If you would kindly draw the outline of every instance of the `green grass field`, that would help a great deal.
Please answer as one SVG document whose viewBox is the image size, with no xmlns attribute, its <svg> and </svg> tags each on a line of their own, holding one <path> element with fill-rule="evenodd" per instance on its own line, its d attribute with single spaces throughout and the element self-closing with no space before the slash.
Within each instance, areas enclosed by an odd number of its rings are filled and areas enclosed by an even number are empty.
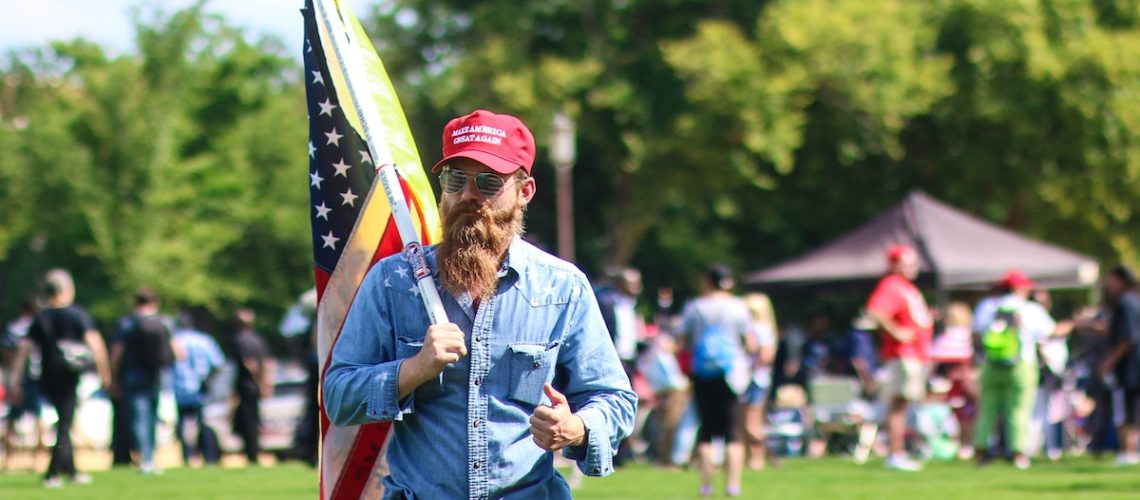
<svg viewBox="0 0 1140 500">
<path fill-rule="evenodd" d="M 1088 459 L 1073 459 L 1054 464 L 1037 464 L 1029 471 L 1018 471 L 1005 464 L 996 464 L 980 470 L 967 463 L 932 463 L 924 473 L 910 474 L 885 471 L 879 461 L 860 467 L 841 459 L 812 460 L 784 460 L 779 468 L 745 475 L 744 498 L 898 498 L 921 499 L 967 498 L 978 500 L 996 498 L 1140 498 L 1140 469 L 1120 469 Z M 267 468 L 211 469 L 172 469 L 157 477 L 142 477 L 128 469 L 93 473 L 96 482 L 90 485 L 69 485 L 60 490 L 44 490 L 39 484 L 39 476 L 28 473 L 0 474 L 0 499 L 74 498 L 91 499 L 283 499 L 310 499 L 316 497 L 316 476 L 313 470 L 299 464 Z M 695 472 L 670 472 L 636 464 L 608 478 L 587 478 L 576 492 L 576 498 L 652 499 L 695 498 L 699 482 Z"/>
</svg>

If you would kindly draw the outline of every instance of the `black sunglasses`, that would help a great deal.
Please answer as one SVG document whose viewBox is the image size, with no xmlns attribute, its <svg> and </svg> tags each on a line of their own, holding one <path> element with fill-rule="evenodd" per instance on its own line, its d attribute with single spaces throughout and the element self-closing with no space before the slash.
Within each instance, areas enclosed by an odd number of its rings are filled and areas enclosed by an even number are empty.
<svg viewBox="0 0 1140 500">
<path fill-rule="evenodd" d="M 485 197 L 491 197 L 497 195 L 503 186 L 507 183 L 508 179 L 498 174 L 490 172 L 470 173 L 461 170 L 446 168 L 439 174 L 440 184 L 443 192 L 450 194 L 458 193 L 464 189 L 469 179 L 473 179 L 478 192 Z"/>
</svg>

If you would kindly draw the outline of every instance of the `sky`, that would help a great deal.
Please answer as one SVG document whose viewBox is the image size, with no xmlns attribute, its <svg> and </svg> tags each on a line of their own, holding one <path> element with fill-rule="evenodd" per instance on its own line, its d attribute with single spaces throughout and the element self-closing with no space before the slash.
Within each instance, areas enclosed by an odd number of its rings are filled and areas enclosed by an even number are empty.
<svg viewBox="0 0 1140 500">
<path fill-rule="evenodd" d="M 133 50 L 133 33 L 129 13 L 132 6 L 159 6 L 167 12 L 194 4 L 194 0 L 4 0 L 4 15 L 0 16 L 0 54 L 13 49 L 44 45 L 51 40 L 69 40 L 80 36 L 100 44 L 112 53 L 124 53 Z M 206 11 L 222 14 L 229 23 L 259 34 L 271 34 L 277 36 L 297 59 L 301 60 L 302 32 L 301 17 L 299 11 L 305 0 L 210 0 L 206 5 Z M 350 8 L 358 17 L 364 17 L 378 0 L 346 0 Z"/>
</svg>

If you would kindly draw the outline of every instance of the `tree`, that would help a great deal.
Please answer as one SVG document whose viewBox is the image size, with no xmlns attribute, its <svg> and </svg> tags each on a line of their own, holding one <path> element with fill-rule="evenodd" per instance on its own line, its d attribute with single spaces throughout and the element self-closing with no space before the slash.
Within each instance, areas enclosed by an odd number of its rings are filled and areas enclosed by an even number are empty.
<svg viewBox="0 0 1140 500">
<path fill-rule="evenodd" d="M 827 0 L 748 2 L 431 2 L 410 0 L 384 4 L 376 13 L 374 34 L 421 126 L 421 137 L 433 137 L 445 118 L 483 105 L 519 114 L 543 137 L 551 113 L 568 110 L 580 122 L 582 160 L 576 173 L 579 249 L 587 270 L 633 261 L 669 283 L 683 286 L 710 260 L 726 260 L 744 268 L 767 265 L 825 241 L 920 188 L 991 220 L 1113 261 L 1137 259 L 1132 207 L 1140 197 L 1135 187 L 1138 95 L 1137 2 L 1126 0 L 946 0 L 934 2 Z M 552 236 L 550 203 L 539 198 L 531 228 L 543 238 Z M 429 159 L 439 147 L 434 140 L 420 143 Z M 539 166 L 539 179 L 552 177 L 547 165 Z"/>
<path fill-rule="evenodd" d="M 125 309 L 126 295 L 139 286 L 152 286 L 171 303 L 212 306 L 242 303 L 282 310 L 311 280 L 305 167 L 304 97 L 295 63 L 280 55 L 280 45 L 272 41 L 251 42 L 220 18 L 202 13 L 202 3 L 169 15 L 159 11 L 136 12 L 137 54 L 110 57 L 99 47 L 81 40 L 53 44 L 52 48 L 14 55 L 4 71 L 8 92 L 0 97 L 5 114 L 25 118 L 27 127 L 2 129 L 0 141 L 13 146 L 3 160 L 0 174 L 11 177 L 0 203 L 17 209 L 22 225 L 6 226 L 0 237 L 5 249 L 37 235 L 47 235 L 44 264 L 65 266 L 76 272 L 81 294 L 97 316 L 106 319 Z"/>
</svg>

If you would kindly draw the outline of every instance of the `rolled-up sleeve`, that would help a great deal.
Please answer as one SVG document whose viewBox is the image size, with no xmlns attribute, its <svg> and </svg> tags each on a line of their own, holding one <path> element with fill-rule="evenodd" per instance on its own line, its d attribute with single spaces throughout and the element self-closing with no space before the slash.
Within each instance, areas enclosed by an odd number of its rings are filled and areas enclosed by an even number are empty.
<svg viewBox="0 0 1140 500">
<path fill-rule="evenodd" d="M 565 394 L 573 410 L 582 420 L 587 430 L 587 441 L 584 445 L 565 448 L 562 453 L 568 458 L 575 460 L 580 470 L 589 476 L 605 476 L 614 472 L 613 459 L 620 441 L 631 435 L 637 406 L 637 396 L 632 390 L 604 323 L 595 295 L 587 285 L 581 284 L 577 287 L 576 298 L 572 305 L 570 322 L 559 357 L 559 368 L 561 375 L 555 382 L 563 382 L 558 389 Z"/>
<path fill-rule="evenodd" d="M 333 349 L 332 358 L 323 383 L 323 393 L 326 412 L 333 423 L 340 426 L 399 419 L 414 409 L 414 394 L 401 401 L 398 396 L 398 377 L 401 361 L 396 356 L 393 331 L 389 316 L 383 281 L 383 266 L 377 265 L 367 275 L 349 311 L 340 336 Z"/>
</svg>

